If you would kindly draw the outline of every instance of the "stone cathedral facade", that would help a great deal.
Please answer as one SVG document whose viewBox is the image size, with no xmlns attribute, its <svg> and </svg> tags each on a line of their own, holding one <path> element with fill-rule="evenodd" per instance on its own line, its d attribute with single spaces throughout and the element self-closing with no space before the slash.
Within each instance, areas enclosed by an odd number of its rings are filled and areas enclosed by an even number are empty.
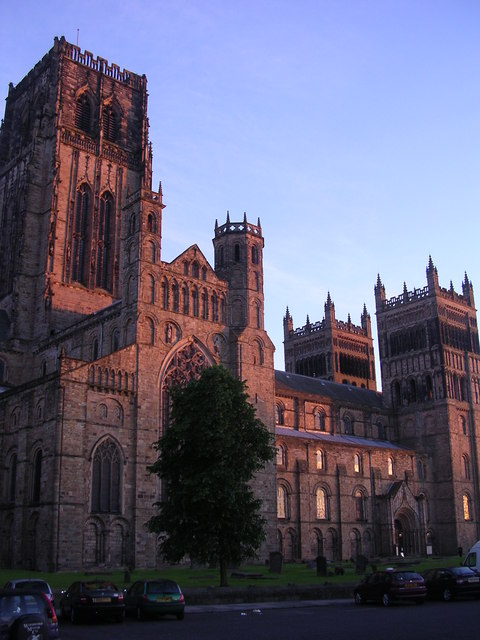
<svg viewBox="0 0 480 640">
<path fill-rule="evenodd" d="M 451 552 L 478 539 L 480 516 L 478 473 L 479 386 L 478 337 L 472 287 L 466 276 L 462 295 L 440 288 L 433 262 L 427 268 L 427 287 L 387 300 L 380 278 L 375 286 L 383 393 L 377 393 L 370 318 L 364 307 L 360 326 L 338 321 L 329 295 L 324 321 L 295 330 L 289 310 L 284 320 L 286 372 L 273 370 L 274 347 L 264 328 L 263 259 L 264 242 L 261 224 L 246 218 L 214 225 L 212 267 L 196 244 L 168 263 L 162 259 L 163 193 L 152 189 L 152 155 L 148 137 L 147 80 L 56 37 L 53 47 L 16 86 L 10 85 L 0 137 L 0 566 L 52 570 L 106 567 L 152 567 L 159 564 L 155 537 L 144 528 L 162 486 L 145 469 L 157 456 L 152 446 L 167 426 L 170 386 L 196 376 L 207 366 L 220 363 L 245 382 L 259 418 L 276 434 L 277 460 L 254 479 L 255 490 L 262 500 L 267 536 L 258 558 L 262 561 L 279 548 L 287 559 L 302 560 L 321 554 L 331 560 L 398 553 Z"/>
</svg>

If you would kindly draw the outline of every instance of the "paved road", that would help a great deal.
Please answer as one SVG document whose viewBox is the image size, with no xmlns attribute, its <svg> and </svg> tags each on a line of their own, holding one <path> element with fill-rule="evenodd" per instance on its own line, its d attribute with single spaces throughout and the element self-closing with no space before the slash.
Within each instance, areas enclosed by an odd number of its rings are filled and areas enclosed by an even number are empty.
<svg viewBox="0 0 480 640">
<path fill-rule="evenodd" d="M 386 608 L 374 605 L 358 607 L 349 601 L 321 602 L 315 601 L 298 603 L 274 603 L 255 605 L 238 605 L 210 607 L 187 607 L 184 621 L 170 618 L 140 622 L 128 618 L 123 624 L 107 623 L 90 623 L 74 626 L 67 622 L 61 622 L 61 640 L 213 640 L 312 640 L 320 638 L 337 640 L 480 640 L 480 601 L 465 601 L 448 603 L 436 602 L 423 605 L 401 604 Z"/>
</svg>

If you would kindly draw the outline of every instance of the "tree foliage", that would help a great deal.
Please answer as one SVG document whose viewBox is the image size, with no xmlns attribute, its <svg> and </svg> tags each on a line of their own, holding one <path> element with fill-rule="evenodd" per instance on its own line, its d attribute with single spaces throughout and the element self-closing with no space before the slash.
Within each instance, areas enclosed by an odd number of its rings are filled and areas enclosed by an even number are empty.
<svg viewBox="0 0 480 640">
<path fill-rule="evenodd" d="M 162 479 L 162 497 L 155 505 L 159 512 L 147 522 L 148 529 L 159 534 L 160 550 L 167 561 L 177 562 L 188 555 L 192 561 L 219 565 L 220 569 L 220 585 L 226 585 L 226 569 L 228 564 L 236 564 L 255 555 L 265 537 L 264 528 L 265 522 L 260 513 L 261 501 L 254 496 L 250 483 L 255 473 L 263 468 L 274 456 L 273 438 L 265 426 L 255 415 L 255 410 L 248 400 L 245 383 L 236 379 L 223 367 L 214 366 L 205 369 L 199 379 L 193 380 L 185 386 L 172 389 L 171 420 L 166 432 L 154 446 L 159 454 L 157 461 L 147 469 Z"/>
</svg>

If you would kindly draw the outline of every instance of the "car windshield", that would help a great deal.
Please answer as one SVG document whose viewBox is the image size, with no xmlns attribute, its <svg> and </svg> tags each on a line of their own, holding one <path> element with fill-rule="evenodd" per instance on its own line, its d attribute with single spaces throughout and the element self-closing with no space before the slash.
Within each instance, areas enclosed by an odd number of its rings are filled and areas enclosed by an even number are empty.
<svg viewBox="0 0 480 640">
<path fill-rule="evenodd" d="M 179 593 L 179 589 L 175 582 L 168 581 L 161 581 L 157 582 L 151 582 L 147 584 L 147 592 L 152 594 L 159 593 Z"/>
<path fill-rule="evenodd" d="M 476 575 L 474 571 L 467 567 L 456 567 L 451 569 L 452 573 L 456 575 L 476 576 L 474 575 Z"/>
</svg>

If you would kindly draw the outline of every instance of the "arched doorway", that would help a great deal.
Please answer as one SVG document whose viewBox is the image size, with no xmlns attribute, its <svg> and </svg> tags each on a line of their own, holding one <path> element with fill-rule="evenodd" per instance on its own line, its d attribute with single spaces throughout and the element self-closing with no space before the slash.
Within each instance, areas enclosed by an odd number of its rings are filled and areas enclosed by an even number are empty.
<svg viewBox="0 0 480 640">
<path fill-rule="evenodd" d="M 415 513 L 409 509 L 401 509 L 396 515 L 394 522 L 394 543 L 396 554 L 400 556 L 415 555 L 424 553 L 424 546 L 420 539 L 420 526 Z"/>
</svg>

